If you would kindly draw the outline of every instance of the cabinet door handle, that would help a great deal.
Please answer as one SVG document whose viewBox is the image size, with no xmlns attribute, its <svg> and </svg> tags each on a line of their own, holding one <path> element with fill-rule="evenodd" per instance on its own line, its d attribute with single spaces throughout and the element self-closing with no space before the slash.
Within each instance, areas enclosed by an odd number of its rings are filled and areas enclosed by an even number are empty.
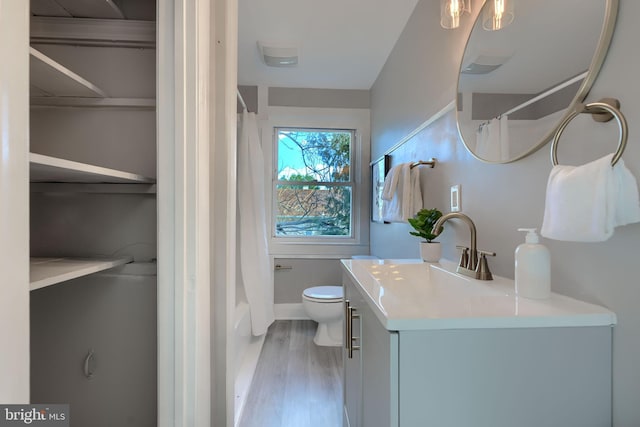
<svg viewBox="0 0 640 427">
<path fill-rule="evenodd" d="M 350 310 L 350 301 L 347 299 L 345 299 L 344 304 L 344 308 L 345 312 L 344 313 L 345 343 L 345 349 L 348 350 L 350 346 L 349 344 L 351 340 L 351 333 Z"/>
<path fill-rule="evenodd" d="M 360 315 L 354 312 L 357 310 L 353 307 L 349 307 L 349 327 L 348 352 L 348 358 L 353 358 L 353 350 L 361 350 L 359 345 L 355 346 L 353 343 L 360 338 L 358 337 L 353 337 L 353 327 L 352 322 L 354 318 L 359 319 Z"/>
</svg>

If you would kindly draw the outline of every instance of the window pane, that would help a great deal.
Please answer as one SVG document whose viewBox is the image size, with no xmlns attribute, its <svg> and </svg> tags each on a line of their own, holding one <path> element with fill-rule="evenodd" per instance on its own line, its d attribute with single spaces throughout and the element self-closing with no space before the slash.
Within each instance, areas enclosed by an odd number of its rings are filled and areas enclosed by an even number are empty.
<svg viewBox="0 0 640 427">
<path fill-rule="evenodd" d="M 276 236 L 351 236 L 350 221 L 351 213 L 351 186 L 288 185 L 276 185 L 277 201 L 276 224 Z"/>
<path fill-rule="evenodd" d="M 350 182 L 350 160 L 352 134 L 350 131 L 289 129 L 278 129 L 278 162 L 277 179 L 291 181 L 346 182 Z"/>
</svg>

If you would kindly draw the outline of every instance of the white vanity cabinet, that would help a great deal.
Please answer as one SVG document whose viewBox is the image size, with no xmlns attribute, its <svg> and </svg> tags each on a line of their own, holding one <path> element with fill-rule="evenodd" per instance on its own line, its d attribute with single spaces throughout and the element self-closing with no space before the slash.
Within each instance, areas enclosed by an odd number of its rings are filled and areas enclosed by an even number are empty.
<svg viewBox="0 0 640 427">
<path fill-rule="evenodd" d="M 349 352 L 349 347 L 353 342 L 350 338 L 351 336 L 356 337 L 360 337 L 360 322 L 349 319 L 352 314 L 347 311 L 351 309 L 357 316 L 361 316 L 361 311 L 359 308 L 364 306 L 363 298 L 353 285 L 348 285 L 349 282 L 343 278 L 344 302 L 345 307 L 344 322 L 345 327 L 344 336 L 345 347 L 343 345 L 343 427 L 360 427 L 362 424 L 360 418 L 362 403 L 362 373 L 361 352 L 357 350 Z M 349 322 L 350 330 L 345 329 Z"/>
<path fill-rule="evenodd" d="M 345 277 L 345 303 L 352 313 L 351 326 L 352 345 L 358 348 L 352 351 L 351 358 L 345 345 L 344 354 L 344 427 L 384 426 L 398 427 L 398 333 L 387 331 L 377 319 L 353 284 Z"/>
<path fill-rule="evenodd" d="M 611 425 L 611 351 L 612 329 L 608 322 L 592 321 L 598 316 L 586 314 L 578 323 L 596 323 L 577 326 L 566 320 L 557 320 L 558 326 L 518 327 L 490 327 L 491 318 L 461 321 L 470 311 L 464 308 L 467 302 L 461 302 L 454 317 L 444 301 L 438 313 L 438 298 L 450 298 L 438 289 L 425 284 L 423 289 L 407 290 L 409 283 L 400 281 L 391 286 L 359 279 L 362 269 L 352 269 L 351 261 L 343 261 L 345 298 L 359 316 L 351 319 L 354 344 L 361 348 L 354 351 L 351 360 L 345 345 L 344 356 L 344 396 L 345 426 L 378 427 L 398 426 L 405 427 L 477 427 L 602 426 Z M 566 298 L 558 296 L 558 301 L 539 302 L 527 301 L 521 309 L 530 314 L 528 304 L 541 305 L 548 314 L 558 314 Z M 487 301 L 476 295 L 470 298 L 483 306 L 486 313 Z M 425 305 L 424 317 L 419 317 L 420 308 L 416 304 Z M 402 304 L 406 306 L 406 317 L 400 316 Z M 509 297 L 497 295 L 501 303 Z M 523 319 L 524 323 L 536 323 L 530 319 Z M 425 298 L 431 298 L 432 304 L 427 304 Z M 406 288 L 400 292 L 394 286 Z"/>
</svg>

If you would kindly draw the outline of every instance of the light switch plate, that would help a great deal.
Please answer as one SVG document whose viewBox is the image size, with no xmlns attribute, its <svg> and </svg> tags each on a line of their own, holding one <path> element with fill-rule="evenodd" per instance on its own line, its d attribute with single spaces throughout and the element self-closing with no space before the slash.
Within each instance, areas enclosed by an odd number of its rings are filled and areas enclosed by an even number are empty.
<svg viewBox="0 0 640 427">
<path fill-rule="evenodd" d="M 461 211 L 461 187 L 458 183 L 458 185 L 455 185 L 451 186 L 451 190 L 450 207 L 451 212 L 457 212 Z"/>
</svg>

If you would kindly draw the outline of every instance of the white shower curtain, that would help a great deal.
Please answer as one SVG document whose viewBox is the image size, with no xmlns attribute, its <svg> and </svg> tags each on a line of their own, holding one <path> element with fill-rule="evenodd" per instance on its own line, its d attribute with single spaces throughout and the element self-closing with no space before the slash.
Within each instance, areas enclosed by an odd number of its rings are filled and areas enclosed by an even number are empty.
<svg viewBox="0 0 640 427">
<path fill-rule="evenodd" d="M 499 117 L 492 119 L 487 123 L 481 125 L 477 132 L 476 147 L 475 151 L 478 156 L 486 160 L 497 161 L 505 161 L 509 159 L 510 144 L 509 140 L 508 123 L 508 116 L 504 114 Z"/>
<path fill-rule="evenodd" d="M 245 110 L 242 114 L 238 143 L 238 192 L 239 224 L 239 240 L 241 276 L 249 306 L 253 335 L 258 336 L 266 333 L 268 327 L 274 321 L 273 292 L 273 277 L 268 255 L 266 218 L 265 213 L 266 208 L 264 194 L 264 158 L 259 133 L 256 115 Z"/>
</svg>

